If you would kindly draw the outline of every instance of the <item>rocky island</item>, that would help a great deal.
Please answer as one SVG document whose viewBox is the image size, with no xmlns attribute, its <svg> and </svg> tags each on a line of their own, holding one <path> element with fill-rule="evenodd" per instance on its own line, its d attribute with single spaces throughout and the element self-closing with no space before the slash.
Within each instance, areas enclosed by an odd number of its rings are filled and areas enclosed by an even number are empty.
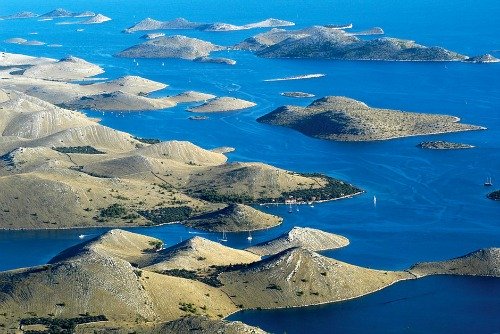
<svg viewBox="0 0 500 334">
<path fill-rule="evenodd" d="M 234 47 L 255 51 L 258 56 L 266 58 L 300 58 L 323 59 L 352 60 L 375 60 L 398 61 L 454 61 L 468 59 L 463 55 L 438 47 L 429 47 L 418 44 L 413 41 L 394 38 L 380 38 L 369 40 L 364 40 L 357 37 L 340 29 L 316 26 L 294 31 L 275 29 L 249 38 Z"/>
<path fill-rule="evenodd" d="M 117 54 L 118 57 L 133 58 L 177 58 L 191 60 L 202 57 L 208 57 L 211 52 L 225 50 L 226 48 L 209 42 L 194 38 L 178 35 L 172 36 L 158 37 L 122 51 Z"/>
<path fill-rule="evenodd" d="M 360 101 L 344 97 L 329 96 L 315 101 L 306 107 L 288 106 L 281 107 L 257 119 L 258 122 L 289 127 L 312 137 L 322 139 L 344 141 L 360 141 L 383 140 L 411 136 L 486 129 L 483 127 L 459 123 L 460 119 L 453 116 L 405 112 L 396 110 L 373 108 Z"/>
<path fill-rule="evenodd" d="M 208 23 L 203 23 L 193 22 L 183 18 L 178 18 L 168 21 L 161 21 L 149 18 L 147 18 L 124 30 L 127 33 L 133 33 L 139 31 L 162 30 L 180 30 L 195 29 L 205 31 L 217 32 L 226 31 L 232 31 L 245 30 L 259 28 L 268 28 L 277 27 L 294 26 L 293 22 L 271 18 L 258 22 L 242 25 L 236 25 L 222 22 Z"/>
<path fill-rule="evenodd" d="M 311 98 L 315 96 L 316 95 L 308 93 L 302 92 L 284 92 L 280 93 L 280 95 L 288 97 L 299 98 Z"/>
<path fill-rule="evenodd" d="M 497 191 L 494 191 L 488 194 L 487 197 L 492 200 L 499 201 L 500 201 L 500 190 L 495 190 Z"/>
<path fill-rule="evenodd" d="M 417 147 L 428 149 L 442 150 L 459 149 L 467 149 L 474 148 L 474 146 L 472 145 L 460 143 L 456 143 L 443 141 L 425 141 L 427 142 L 422 142 L 417 145 Z"/>
<path fill-rule="evenodd" d="M 224 112 L 240 110 L 250 108 L 256 106 L 256 104 L 252 102 L 240 99 L 229 97 L 216 97 L 218 98 L 211 99 L 201 105 L 188 108 L 187 110 L 191 112 Z"/>
<path fill-rule="evenodd" d="M 500 59 L 499 59 L 495 57 L 490 54 L 484 54 L 486 55 L 477 56 L 466 59 L 467 62 L 478 63 L 496 63 L 500 62 Z"/>
</svg>

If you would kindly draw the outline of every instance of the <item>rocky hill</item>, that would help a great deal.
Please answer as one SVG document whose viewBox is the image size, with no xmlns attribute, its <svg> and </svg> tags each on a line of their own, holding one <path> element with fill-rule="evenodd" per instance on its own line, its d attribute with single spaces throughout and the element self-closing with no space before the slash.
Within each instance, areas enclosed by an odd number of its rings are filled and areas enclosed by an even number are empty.
<svg viewBox="0 0 500 334">
<path fill-rule="evenodd" d="M 188 108 L 188 111 L 193 112 L 223 112 L 239 110 L 250 108 L 256 106 L 256 104 L 252 102 L 244 100 L 231 97 L 216 97 L 218 98 L 211 99 L 201 105 Z"/>
<path fill-rule="evenodd" d="M 394 38 L 382 38 L 366 40 L 357 37 L 340 29 L 317 26 L 313 26 L 305 29 L 293 31 L 275 30 L 254 36 L 237 45 L 236 47 L 256 51 L 258 56 L 269 58 L 302 58 L 325 59 L 354 60 L 420 61 L 444 61 L 465 60 L 467 57 L 440 47 L 429 47 L 418 44 L 413 41 Z"/>
<path fill-rule="evenodd" d="M 171 36 L 159 37 L 145 42 L 122 51 L 117 54 L 118 57 L 133 58 L 178 58 L 192 60 L 201 57 L 207 57 L 211 52 L 225 50 L 225 47 L 219 46 L 209 42 L 194 38 L 178 35 Z"/>
<path fill-rule="evenodd" d="M 293 229 L 272 240 L 247 248 L 246 250 L 259 255 L 264 256 L 276 254 L 291 248 L 299 247 L 313 251 L 317 251 L 340 248 L 349 245 L 349 240 L 342 236 L 322 231 L 317 229 L 297 227 L 294 227 Z"/>
<path fill-rule="evenodd" d="M 460 257 L 449 260 L 437 262 L 428 262 L 418 263 L 410 268 L 409 272 L 419 277 L 438 274 L 457 275 L 486 276 L 500 277 L 500 248 L 490 248 L 478 250 Z"/>
<path fill-rule="evenodd" d="M 364 103 L 350 98 L 330 96 L 315 101 L 306 107 L 287 106 L 281 107 L 259 118 L 258 122 L 289 127 L 312 137 L 323 139 L 345 141 L 364 141 L 389 139 L 410 136 L 486 129 L 482 127 L 459 123 L 460 119 L 456 117 L 446 115 L 415 113 L 369 107 Z"/>
<path fill-rule="evenodd" d="M 219 278 L 223 285 L 222 290 L 227 293 L 236 304 L 246 308 L 274 308 L 293 307 L 319 304 L 344 300 L 358 297 L 381 289 L 398 281 L 413 278 L 410 274 L 403 272 L 391 272 L 374 270 L 355 266 L 322 256 L 309 250 L 298 248 L 293 248 L 241 269 L 222 273 Z"/>
<path fill-rule="evenodd" d="M 250 231 L 270 228 L 278 225 L 282 223 L 283 219 L 277 216 L 264 213 L 249 206 L 238 204 L 230 204 L 222 209 L 192 217 L 184 223 L 185 225 L 202 230 L 222 232 L 224 231 L 229 232 Z"/>
</svg>

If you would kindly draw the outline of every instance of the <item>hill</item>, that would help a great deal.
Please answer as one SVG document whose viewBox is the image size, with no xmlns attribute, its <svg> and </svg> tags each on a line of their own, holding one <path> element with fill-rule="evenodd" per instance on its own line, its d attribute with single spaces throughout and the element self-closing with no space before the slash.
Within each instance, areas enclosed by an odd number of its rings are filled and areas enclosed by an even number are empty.
<svg viewBox="0 0 500 334">
<path fill-rule="evenodd" d="M 460 257 L 449 260 L 437 262 L 429 262 L 417 263 L 409 269 L 409 272 L 419 277 L 438 274 L 457 275 L 486 276 L 500 277 L 500 248 L 489 248 L 487 249 L 481 249 Z"/>
<path fill-rule="evenodd" d="M 380 271 L 355 266 L 319 255 L 311 251 L 299 248 L 293 248 L 250 265 L 242 269 L 222 273 L 218 278 L 223 285 L 222 290 L 228 294 L 236 305 L 240 305 L 244 308 L 267 308 L 267 309 L 321 304 L 355 298 L 381 289 L 398 281 L 413 278 L 409 273 Z"/>
<path fill-rule="evenodd" d="M 192 217 L 184 223 L 185 225 L 202 230 L 222 232 L 224 231 L 229 232 L 250 231 L 270 228 L 278 225 L 282 223 L 282 218 L 262 212 L 253 208 L 252 207 L 240 204 L 231 204 L 223 208 L 215 211 Z"/>
<path fill-rule="evenodd" d="M 247 248 L 246 250 L 259 255 L 264 256 L 276 254 L 291 248 L 299 247 L 313 251 L 317 251 L 340 248 L 349 245 L 349 240 L 342 236 L 322 231 L 317 229 L 297 227 L 294 227 L 293 229 L 272 240 Z"/>
<path fill-rule="evenodd" d="M 362 102 L 345 97 L 329 96 L 317 100 L 306 107 L 287 106 L 281 107 L 257 119 L 258 122 L 289 127 L 309 136 L 321 139 L 344 141 L 359 141 L 382 140 L 402 137 L 474 130 L 481 130 L 486 128 L 478 126 L 459 123 L 460 119 L 456 117 L 445 115 L 404 112 L 402 111 L 369 107 Z"/>
<path fill-rule="evenodd" d="M 158 37 L 122 51 L 117 54 L 118 57 L 133 58 L 178 58 L 190 60 L 193 60 L 197 58 L 209 56 L 210 52 L 225 50 L 225 47 L 219 46 L 209 42 L 194 38 L 178 35 L 170 36 Z"/>
<path fill-rule="evenodd" d="M 258 50 L 256 54 L 261 57 L 270 58 L 302 58 L 325 59 L 357 60 L 417 61 L 448 61 L 465 60 L 467 57 L 440 47 L 429 47 L 418 44 L 413 41 L 394 38 L 381 38 L 364 40 L 342 30 L 333 28 L 316 26 L 292 32 L 275 31 L 246 40 L 240 47 L 252 48 Z"/>
</svg>

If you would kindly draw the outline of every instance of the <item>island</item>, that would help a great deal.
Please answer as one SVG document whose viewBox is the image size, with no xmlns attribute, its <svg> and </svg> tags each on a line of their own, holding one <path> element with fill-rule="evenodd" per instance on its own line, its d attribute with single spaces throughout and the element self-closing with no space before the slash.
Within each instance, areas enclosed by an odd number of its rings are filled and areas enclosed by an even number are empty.
<svg viewBox="0 0 500 334">
<path fill-rule="evenodd" d="M 211 99 L 204 103 L 198 106 L 194 106 L 187 109 L 188 111 L 193 112 L 225 112 L 246 109 L 256 106 L 256 104 L 252 102 L 244 100 L 231 97 L 216 97 L 218 98 Z"/>
<path fill-rule="evenodd" d="M 56 9 L 41 15 L 39 17 L 43 19 L 65 18 L 72 17 L 92 17 L 96 15 L 95 13 L 90 11 L 78 12 L 72 12 L 62 8 L 57 8 L 59 9 Z"/>
<path fill-rule="evenodd" d="M 324 77 L 327 75 L 320 73 L 316 73 L 314 74 L 309 74 L 293 76 L 286 77 L 280 78 L 266 79 L 262 81 L 267 82 L 287 81 L 300 80 L 308 79 L 312 79 Z"/>
<path fill-rule="evenodd" d="M 490 54 L 486 54 L 479 56 L 471 57 L 465 60 L 465 61 L 475 63 L 496 63 L 500 62 L 500 59 L 499 59 L 495 57 Z"/>
<path fill-rule="evenodd" d="M 251 37 L 236 45 L 235 48 L 255 51 L 258 56 L 266 58 L 299 58 L 322 59 L 351 60 L 374 60 L 397 61 L 465 61 L 468 57 L 440 47 L 420 45 L 413 41 L 393 38 L 361 39 L 341 29 L 321 26 L 314 26 L 298 30 L 290 30 L 276 29 Z M 369 32 L 371 34 L 381 32 L 378 28 Z"/>
<path fill-rule="evenodd" d="M 191 60 L 202 57 L 208 57 L 211 52 L 225 50 L 225 47 L 216 45 L 212 43 L 195 38 L 178 35 L 170 36 L 158 37 L 135 46 L 129 48 L 118 53 L 116 56 L 127 58 L 177 58 Z"/>
<path fill-rule="evenodd" d="M 440 150 L 461 149 L 467 149 L 474 148 L 475 146 L 467 144 L 442 141 L 426 141 L 418 144 L 417 147 L 428 149 Z"/>
<path fill-rule="evenodd" d="M 485 129 L 484 127 L 459 123 L 460 119 L 454 116 L 406 112 L 397 110 L 374 108 L 369 106 L 362 102 L 345 97 L 329 96 L 314 101 L 308 107 L 288 106 L 283 106 L 257 119 L 261 123 L 289 127 L 309 136 L 321 139 L 343 141 L 363 141 L 384 140 L 403 137 Z"/>
<path fill-rule="evenodd" d="M 261 21 L 244 25 L 236 25 L 222 22 L 204 23 L 193 22 L 183 18 L 178 18 L 168 21 L 161 21 L 150 18 L 147 18 L 124 30 L 125 33 L 133 33 L 139 31 L 162 30 L 178 30 L 182 29 L 186 30 L 191 29 L 195 29 L 203 31 L 219 32 L 226 31 L 232 31 L 245 30 L 259 28 L 265 28 L 280 27 L 293 26 L 294 22 L 271 18 Z"/>
<path fill-rule="evenodd" d="M 311 98 L 316 96 L 313 94 L 302 92 L 284 92 L 280 93 L 280 95 L 288 97 L 299 98 Z"/>
<path fill-rule="evenodd" d="M 500 201 L 500 190 L 495 190 L 497 191 L 494 191 L 488 194 L 487 197 L 492 200 L 499 201 Z"/>
<path fill-rule="evenodd" d="M 101 24 L 105 22 L 111 21 L 112 19 L 102 14 L 97 14 L 94 16 L 88 19 L 77 23 L 82 24 Z"/>
<path fill-rule="evenodd" d="M 194 330 L 209 333 L 214 329 L 226 330 L 230 333 L 263 333 L 240 322 L 230 322 L 222 319 L 239 310 L 252 309 L 273 309 L 287 307 L 299 307 L 344 301 L 375 292 L 398 282 L 438 274 L 500 277 L 500 248 L 481 249 L 465 256 L 447 261 L 416 264 L 406 271 L 392 271 L 364 268 L 321 255 L 307 248 L 291 247 L 265 258 L 245 250 L 234 249 L 201 237 L 195 237 L 177 244 L 166 245 L 159 239 L 117 229 L 113 230 L 64 250 L 44 265 L 0 272 L 0 312 L 6 333 L 16 333 L 20 328 L 24 331 L 35 330 L 42 331 L 52 326 L 79 333 L 123 330 L 145 334 L 190 332 Z M 323 249 L 329 246 L 321 244 L 328 233 L 315 231 L 306 242 Z"/>
<path fill-rule="evenodd" d="M 232 59 L 220 57 L 215 58 L 211 57 L 199 57 L 194 59 L 195 62 L 206 63 L 224 64 L 229 65 L 235 65 L 236 63 L 236 61 Z"/>
<path fill-rule="evenodd" d="M 15 19 L 25 19 L 38 17 L 39 15 L 35 13 L 28 11 L 23 11 L 14 14 L 3 16 L 0 17 L 0 19 L 8 20 Z"/>
<path fill-rule="evenodd" d="M 11 44 L 25 45 L 32 46 L 41 46 L 47 44 L 45 43 L 40 41 L 34 40 L 29 40 L 22 38 L 11 38 L 3 41 L 6 43 Z"/>
</svg>

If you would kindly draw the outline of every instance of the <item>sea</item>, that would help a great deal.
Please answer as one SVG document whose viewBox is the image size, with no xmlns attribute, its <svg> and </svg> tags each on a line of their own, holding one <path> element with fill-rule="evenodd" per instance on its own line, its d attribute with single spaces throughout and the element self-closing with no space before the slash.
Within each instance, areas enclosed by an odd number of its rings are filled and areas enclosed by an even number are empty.
<svg viewBox="0 0 500 334">
<path fill-rule="evenodd" d="M 113 0 L 45 0 L 0 0 L 0 16 L 26 10 L 41 14 L 60 7 L 73 11 L 91 10 L 112 17 L 112 22 L 85 26 L 55 24 L 79 19 L 37 20 L 0 20 L 0 41 L 15 37 L 38 40 L 63 47 L 13 45 L 0 42 L 1 51 L 56 58 L 72 55 L 100 65 L 107 71 L 98 77 L 111 79 L 126 75 L 136 75 L 168 84 L 168 88 L 153 95 L 165 96 L 191 90 L 245 99 L 257 103 L 256 107 L 238 112 L 213 114 L 206 121 L 191 121 L 185 105 L 163 110 L 142 112 L 107 112 L 85 111 L 88 115 L 102 118 L 102 124 L 142 137 L 169 140 L 187 140 L 208 149 L 223 146 L 236 148 L 229 156 L 230 161 L 258 161 L 298 172 L 319 172 L 347 181 L 367 191 L 355 198 L 301 207 L 289 214 L 286 206 L 257 207 L 264 211 L 284 217 L 284 224 L 275 228 L 253 233 L 252 244 L 269 240 L 296 226 L 317 228 L 346 236 L 351 241 L 348 247 L 321 254 L 357 265 L 386 270 L 405 270 L 416 262 L 445 260 L 483 248 L 500 246 L 500 203 L 487 199 L 488 192 L 500 188 L 500 64 L 470 64 L 458 62 L 404 62 L 262 59 L 247 51 L 223 51 L 216 55 L 237 60 L 234 66 L 200 63 L 171 59 L 120 59 L 112 55 L 141 41 L 143 33 L 125 34 L 122 30 L 147 17 L 162 20 L 183 17 L 192 21 L 246 24 L 272 17 L 296 22 L 296 28 L 325 24 L 354 24 L 353 31 L 382 26 L 387 36 L 413 40 L 421 44 L 441 46 L 466 55 L 491 54 L 500 58 L 500 2 L 496 0 L 471 1 L 467 0 L 314 0 L 167 0 L 147 1 Z M 500 333 L 500 282 L 499 278 L 438 276 L 399 283 L 367 296 L 339 303 L 295 309 L 243 311 L 230 316 L 228 320 L 240 320 L 274 333 Z M 466 123 L 484 126 L 488 130 L 396 139 L 384 141 L 351 143 L 326 141 L 310 138 L 290 129 L 257 123 L 255 119 L 285 104 L 305 106 L 315 99 L 296 99 L 280 96 L 283 91 L 304 91 L 320 97 L 331 95 L 348 96 L 375 107 L 458 116 Z M 106 228 L 51 231 L 0 231 L 0 271 L 43 264 L 59 252 L 86 239 L 107 232 Z M 134 228 L 128 230 L 160 238 L 169 246 L 196 235 L 215 240 L 221 236 L 174 225 Z M 255 29 L 235 32 L 165 31 L 167 35 L 180 34 L 230 46 L 267 29 Z M 415 145 L 426 140 L 444 140 L 475 145 L 474 149 L 442 151 L 420 149 Z M 263 80 L 322 72 L 326 77 L 307 80 L 268 82 Z M 243 248 L 250 246 L 245 233 L 228 234 L 228 246 Z M 483 183 L 490 176 L 494 187 L 484 187 Z"/>
</svg>

